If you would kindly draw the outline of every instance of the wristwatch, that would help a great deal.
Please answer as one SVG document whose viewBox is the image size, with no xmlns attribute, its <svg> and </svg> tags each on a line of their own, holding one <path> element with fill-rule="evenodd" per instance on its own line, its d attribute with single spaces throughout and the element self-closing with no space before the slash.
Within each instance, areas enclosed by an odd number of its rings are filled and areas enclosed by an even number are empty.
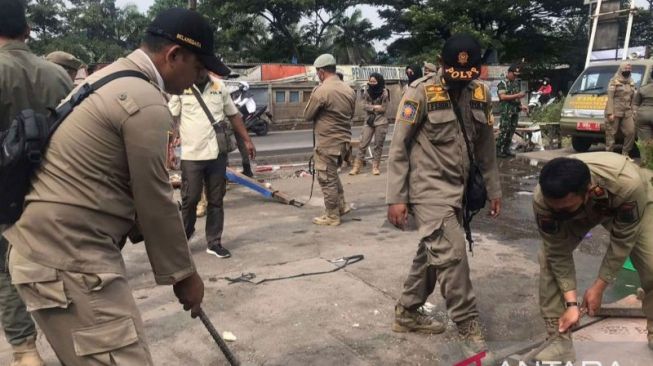
<svg viewBox="0 0 653 366">
<path fill-rule="evenodd" d="M 573 307 L 578 307 L 578 302 L 574 301 L 572 302 L 565 302 L 565 306 L 566 308 Z"/>
</svg>

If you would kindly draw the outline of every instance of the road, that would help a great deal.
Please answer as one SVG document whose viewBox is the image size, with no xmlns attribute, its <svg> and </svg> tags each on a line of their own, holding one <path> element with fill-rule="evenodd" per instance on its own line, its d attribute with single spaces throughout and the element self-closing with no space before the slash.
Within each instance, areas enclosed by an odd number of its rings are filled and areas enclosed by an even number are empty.
<svg viewBox="0 0 653 366">
<path fill-rule="evenodd" d="M 272 131 L 266 136 L 259 136 L 251 135 L 257 150 L 257 163 L 261 164 L 293 161 L 298 162 L 305 161 L 312 151 L 313 147 L 312 130 L 295 130 L 291 131 Z M 357 126 L 352 128 L 352 139 L 357 141 L 360 137 L 362 126 Z M 240 160 L 238 150 L 230 154 L 230 160 L 233 164 L 237 164 Z M 390 125 L 388 133 L 386 137 L 386 145 L 388 145 L 391 139 L 394 125 Z"/>
</svg>

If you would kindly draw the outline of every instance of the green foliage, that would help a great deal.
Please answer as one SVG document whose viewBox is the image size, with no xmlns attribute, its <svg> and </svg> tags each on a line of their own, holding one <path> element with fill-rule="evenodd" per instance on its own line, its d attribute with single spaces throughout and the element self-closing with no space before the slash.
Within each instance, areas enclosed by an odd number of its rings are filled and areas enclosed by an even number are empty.
<svg viewBox="0 0 653 366">
<path fill-rule="evenodd" d="M 649 141 L 644 141 L 640 140 L 636 142 L 636 144 L 638 149 L 640 153 L 641 161 L 646 164 L 645 167 L 649 169 L 653 170 L 653 142 Z"/>
<path fill-rule="evenodd" d="M 564 99 L 555 102 L 545 107 L 536 109 L 532 112 L 531 117 L 534 122 L 541 123 L 556 123 L 560 122 L 562 109 L 564 103 Z"/>
<path fill-rule="evenodd" d="M 215 51 L 231 62 L 286 62 L 312 63 L 316 56 L 325 52 L 333 53 L 341 63 L 367 63 L 420 64 L 424 61 L 436 62 L 444 41 L 455 32 L 468 32 L 477 36 L 486 51 L 486 58 L 497 54 L 499 63 L 526 62 L 531 70 L 548 69 L 551 65 L 566 64 L 571 66 L 570 73 L 577 74 L 582 70 L 588 39 L 588 24 L 587 7 L 579 0 L 538 1 L 532 0 L 373 0 L 369 1 L 335 0 L 202 0 L 197 3 L 197 10 L 208 18 L 215 27 L 216 46 Z M 55 50 L 63 50 L 74 54 L 87 63 L 112 61 L 136 48 L 149 21 L 164 8 L 188 6 L 187 0 L 156 0 L 146 14 L 141 14 L 134 5 L 118 8 L 115 0 L 29 0 L 28 12 L 33 31 L 30 46 L 40 55 Z M 650 10 L 640 9 L 636 15 L 632 45 L 653 45 L 653 17 Z M 379 6 L 379 14 L 386 21 L 377 28 L 355 7 L 364 4 Z M 377 53 L 373 46 L 374 41 L 392 39 L 387 50 Z"/>
<path fill-rule="evenodd" d="M 445 40 L 455 33 L 466 32 L 473 34 L 479 39 L 486 50 L 486 57 L 496 50 L 501 63 L 519 62 L 523 60 L 529 64 L 574 63 L 582 62 L 582 55 L 587 43 L 587 8 L 583 6 L 581 1 L 571 0 L 549 1 L 514 0 L 405 0 L 401 1 L 381 0 L 372 3 L 388 7 L 379 14 L 388 21 L 384 28 L 390 29 L 401 37 L 389 46 L 388 53 L 404 63 L 427 60 L 435 60 Z"/>
<path fill-rule="evenodd" d="M 123 8 L 116 7 L 115 0 L 72 0 L 64 2 L 63 0 L 34 0 L 28 4 L 28 14 L 33 31 L 30 47 L 38 54 L 45 54 L 57 50 L 65 51 L 73 54 L 86 63 L 110 62 L 126 54 L 138 46 L 143 32 L 149 21 L 147 17 L 139 12 L 135 5 L 129 5 Z"/>
</svg>

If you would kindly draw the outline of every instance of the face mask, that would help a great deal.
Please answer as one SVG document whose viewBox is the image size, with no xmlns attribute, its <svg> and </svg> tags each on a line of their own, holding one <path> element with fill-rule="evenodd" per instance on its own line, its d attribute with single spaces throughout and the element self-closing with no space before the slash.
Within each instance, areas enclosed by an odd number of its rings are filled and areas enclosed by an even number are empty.
<svg viewBox="0 0 653 366">
<path fill-rule="evenodd" d="M 620 74 L 622 74 L 622 76 L 627 78 L 630 77 L 631 73 L 631 71 L 624 71 Z"/>
<path fill-rule="evenodd" d="M 575 217 L 585 210 L 585 204 L 584 204 L 579 207 L 579 208 L 572 212 L 561 211 L 559 212 L 553 212 L 553 216 L 556 220 L 561 221 L 566 221 L 571 219 Z"/>
</svg>

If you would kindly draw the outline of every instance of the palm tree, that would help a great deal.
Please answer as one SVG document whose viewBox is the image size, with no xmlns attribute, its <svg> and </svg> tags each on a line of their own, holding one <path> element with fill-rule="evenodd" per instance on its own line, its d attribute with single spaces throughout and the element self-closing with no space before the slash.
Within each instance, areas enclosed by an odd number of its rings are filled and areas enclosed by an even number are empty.
<svg viewBox="0 0 653 366">
<path fill-rule="evenodd" d="M 336 22 L 333 37 L 333 52 L 340 63 L 359 64 L 371 61 L 374 57 L 376 53 L 372 44 L 375 37 L 375 31 L 370 21 L 362 16 L 362 12 L 358 8 L 349 16 L 343 16 Z"/>
</svg>

